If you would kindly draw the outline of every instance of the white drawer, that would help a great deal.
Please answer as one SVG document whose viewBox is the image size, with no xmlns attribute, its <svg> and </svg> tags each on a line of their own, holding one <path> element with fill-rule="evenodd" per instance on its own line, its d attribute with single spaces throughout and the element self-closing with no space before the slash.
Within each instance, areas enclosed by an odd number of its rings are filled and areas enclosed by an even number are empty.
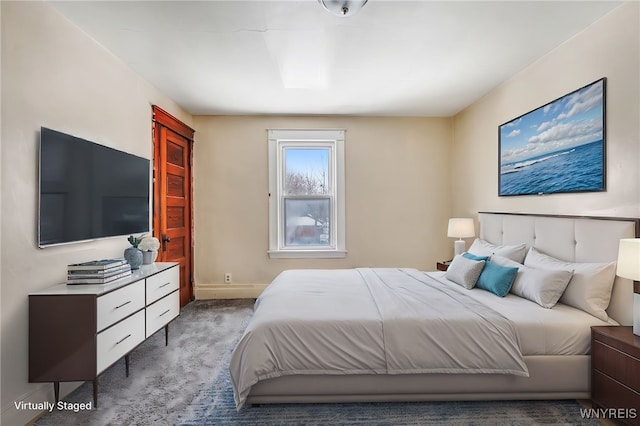
<svg viewBox="0 0 640 426">
<path fill-rule="evenodd" d="M 178 316 L 180 307 L 179 306 L 179 291 L 175 291 L 162 299 L 147 307 L 146 312 L 146 336 L 147 338 L 164 326 L 173 319 Z"/>
<path fill-rule="evenodd" d="M 97 358 L 96 362 L 97 370 L 97 374 L 99 374 L 123 356 L 132 350 L 145 339 L 145 311 L 141 311 L 97 335 Z"/>
<path fill-rule="evenodd" d="M 100 297 L 97 300 L 97 331 L 102 330 L 122 319 L 145 307 L 144 280 L 142 280 L 126 286 Z"/>
<path fill-rule="evenodd" d="M 152 276 L 146 279 L 146 304 L 148 305 L 179 288 L 180 280 L 180 266 L 176 266 Z"/>
</svg>

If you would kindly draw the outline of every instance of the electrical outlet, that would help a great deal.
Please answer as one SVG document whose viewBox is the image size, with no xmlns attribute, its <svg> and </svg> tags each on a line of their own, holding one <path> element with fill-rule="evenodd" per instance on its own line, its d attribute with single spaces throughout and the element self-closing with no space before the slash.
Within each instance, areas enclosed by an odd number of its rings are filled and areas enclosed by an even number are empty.
<svg viewBox="0 0 640 426">
<path fill-rule="evenodd" d="M 232 282 L 232 274 L 230 273 L 225 273 L 224 278 L 224 282 L 228 284 Z"/>
</svg>

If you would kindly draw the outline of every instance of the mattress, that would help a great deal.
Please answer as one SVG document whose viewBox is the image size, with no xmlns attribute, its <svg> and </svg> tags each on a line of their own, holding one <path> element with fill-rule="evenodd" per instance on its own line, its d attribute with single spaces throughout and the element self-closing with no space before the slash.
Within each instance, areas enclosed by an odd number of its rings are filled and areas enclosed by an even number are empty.
<svg viewBox="0 0 640 426">
<path fill-rule="evenodd" d="M 510 293 L 503 298 L 497 296 L 487 291 L 475 288 L 467 290 L 446 279 L 443 272 L 425 272 L 424 274 L 436 279 L 445 285 L 458 289 L 503 315 L 511 320 L 519 334 L 521 351 L 524 356 L 535 355 L 585 355 L 590 353 L 591 326 L 598 325 L 611 325 L 585 312 L 569 306 L 558 303 L 551 309 L 544 308 L 533 302 L 519 297 Z"/>
</svg>

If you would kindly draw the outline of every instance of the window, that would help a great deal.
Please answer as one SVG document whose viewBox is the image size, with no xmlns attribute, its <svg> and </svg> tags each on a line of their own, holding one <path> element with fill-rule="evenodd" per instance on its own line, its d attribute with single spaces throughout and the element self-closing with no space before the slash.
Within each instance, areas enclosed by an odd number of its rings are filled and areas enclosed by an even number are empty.
<svg viewBox="0 0 640 426">
<path fill-rule="evenodd" d="M 268 130 L 269 148 L 269 186 L 270 190 L 269 211 L 269 237 L 270 241 L 269 254 L 271 258 L 300 258 L 305 257 L 318 258 L 345 257 L 344 160 L 344 130 Z"/>
</svg>

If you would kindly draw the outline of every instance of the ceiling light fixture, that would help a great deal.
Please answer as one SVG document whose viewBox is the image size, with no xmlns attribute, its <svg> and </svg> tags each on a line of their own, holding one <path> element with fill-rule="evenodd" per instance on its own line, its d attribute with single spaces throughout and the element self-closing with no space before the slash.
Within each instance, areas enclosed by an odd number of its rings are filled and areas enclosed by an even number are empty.
<svg viewBox="0 0 640 426">
<path fill-rule="evenodd" d="M 367 0 L 317 0 L 327 11 L 337 16 L 344 17 L 348 17 L 353 15 L 357 13 L 367 2 Z"/>
</svg>

